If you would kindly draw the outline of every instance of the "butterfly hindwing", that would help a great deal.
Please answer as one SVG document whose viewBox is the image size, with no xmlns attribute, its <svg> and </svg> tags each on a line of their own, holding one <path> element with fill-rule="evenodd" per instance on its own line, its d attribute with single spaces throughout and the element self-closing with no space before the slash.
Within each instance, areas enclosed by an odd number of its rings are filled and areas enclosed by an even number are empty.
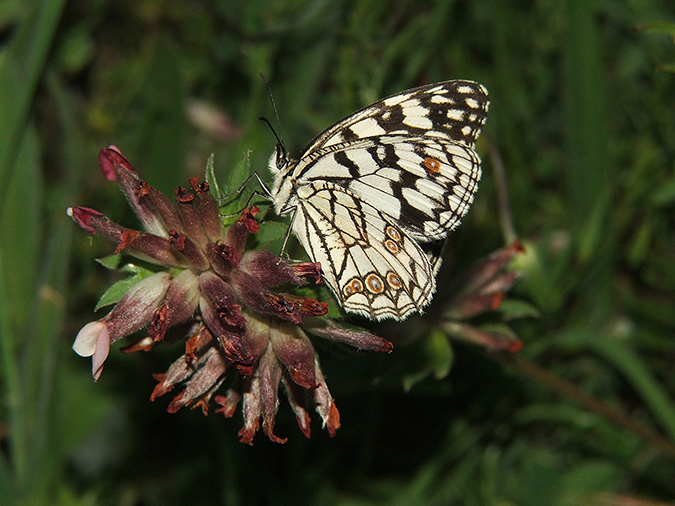
<svg viewBox="0 0 675 506">
<path fill-rule="evenodd" d="M 429 301 L 435 288 L 433 273 L 427 257 L 420 247 L 387 217 L 377 209 L 344 189 L 327 182 L 315 182 L 299 188 L 297 213 L 293 225 L 293 229 L 313 261 L 321 263 L 325 280 L 345 309 L 376 319 L 388 317 L 402 319 L 412 312 L 421 310 Z"/>
</svg>

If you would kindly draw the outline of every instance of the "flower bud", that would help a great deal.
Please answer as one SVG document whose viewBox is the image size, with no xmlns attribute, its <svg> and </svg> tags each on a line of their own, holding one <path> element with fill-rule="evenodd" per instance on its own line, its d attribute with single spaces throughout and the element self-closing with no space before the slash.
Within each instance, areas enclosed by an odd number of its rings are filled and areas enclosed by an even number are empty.
<svg viewBox="0 0 675 506">
<path fill-rule="evenodd" d="M 195 205 L 197 212 L 201 219 L 202 225 L 210 241 L 215 242 L 222 240 L 223 236 L 222 224 L 216 199 L 209 193 L 209 184 L 205 182 L 198 184 L 199 177 L 194 177 L 189 179 L 192 188 L 196 195 Z"/>
<path fill-rule="evenodd" d="M 109 148 L 102 149 L 99 154 L 99 162 L 102 170 L 107 179 L 112 180 L 116 180 L 126 197 L 130 205 L 142 223 L 146 231 L 155 235 L 166 238 L 168 235 L 168 231 L 165 227 L 163 222 L 153 209 L 142 199 L 138 195 L 138 191 L 141 183 L 137 173 L 123 155 L 113 146 Z"/>
<path fill-rule="evenodd" d="M 161 306 L 156 310 L 149 328 L 148 332 L 155 342 L 163 339 L 168 328 L 183 322 L 193 316 L 198 307 L 199 299 L 199 278 L 188 269 L 186 269 L 172 279 Z"/>
<path fill-rule="evenodd" d="M 140 330 L 151 322 L 155 311 L 159 306 L 164 297 L 171 282 L 172 276 L 167 272 L 159 272 L 140 281 L 132 286 L 115 307 L 105 318 L 109 329 L 111 343 L 124 336 Z"/>
<path fill-rule="evenodd" d="M 314 349 L 309 340 L 299 327 L 285 322 L 273 321 L 270 334 L 270 342 L 277 357 L 285 366 L 291 374 L 294 382 L 306 389 L 313 389 L 318 387 L 315 376 Z"/>
<path fill-rule="evenodd" d="M 280 285 L 289 282 L 296 285 L 303 285 L 306 281 L 297 274 L 294 268 L 277 256 L 269 252 L 260 250 L 245 252 L 241 259 L 240 268 L 255 277 L 264 287 L 271 287 Z"/>
</svg>

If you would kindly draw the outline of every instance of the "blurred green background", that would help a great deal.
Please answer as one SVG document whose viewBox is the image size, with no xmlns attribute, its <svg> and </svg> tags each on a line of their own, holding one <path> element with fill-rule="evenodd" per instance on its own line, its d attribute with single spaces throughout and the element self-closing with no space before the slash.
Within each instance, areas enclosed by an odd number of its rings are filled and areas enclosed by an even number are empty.
<svg viewBox="0 0 675 506">
<path fill-rule="evenodd" d="M 120 505 L 220 504 L 403 505 L 659 505 L 675 499 L 675 32 L 673 0 L 387 1 L 135 0 L 1 0 L 0 7 L 0 505 L 87 504 Z M 167 414 L 168 397 L 149 403 L 154 373 L 163 372 L 180 353 L 180 347 L 122 356 L 115 345 L 101 380 L 93 384 L 89 360 L 75 356 L 70 347 L 78 329 L 94 317 L 95 301 L 118 276 L 93 261 L 112 252 L 113 245 L 89 237 L 64 215 L 68 205 L 90 206 L 133 228 L 138 225 L 115 184 L 102 178 L 96 156 L 101 148 L 115 143 L 149 183 L 167 193 L 203 171 L 209 154 L 214 153 L 218 180 L 232 188 L 228 173 L 249 149 L 252 169 L 263 172 L 275 141 L 258 116 L 274 117 L 259 71 L 268 79 L 278 108 L 286 144 L 294 155 L 318 132 L 367 103 L 412 86 L 454 78 L 478 80 L 490 90 L 491 108 L 478 148 L 484 161 L 484 178 L 471 211 L 455 235 L 439 284 L 507 242 L 501 230 L 494 165 L 504 162 L 514 226 L 528 251 L 517 265 L 524 275 L 510 296 L 531 303 L 540 313 L 509 324 L 525 345 L 517 358 L 486 352 L 477 346 L 446 342 L 423 316 L 371 329 L 393 339 L 412 328 L 430 329 L 413 344 L 399 344 L 392 355 L 335 353 L 318 348 L 344 427 L 331 440 L 313 417 L 313 438 L 303 438 L 287 405 L 281 404 L 276 432 L 290 441 L 278 446 L 259 434 L 251 448 L 236 441 L 243 420 L 188 410 Z"/>
</svg>

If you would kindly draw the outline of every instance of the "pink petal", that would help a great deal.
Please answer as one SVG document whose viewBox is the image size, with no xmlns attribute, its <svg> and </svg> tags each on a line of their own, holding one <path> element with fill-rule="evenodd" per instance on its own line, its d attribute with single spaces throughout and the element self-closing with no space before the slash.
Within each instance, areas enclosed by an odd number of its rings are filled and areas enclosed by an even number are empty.
<svg viewBox="0 0 675 506">
<path fill-rule="evenodd" d="M 92 361 L 92 374 L 96 382 L 99 378 L 103 369 L 104 363 L 109 354 L 110 344 L 110 340 L 107 332 L 100 332 L 96 345 L 96 349 Z"/>
</svg>

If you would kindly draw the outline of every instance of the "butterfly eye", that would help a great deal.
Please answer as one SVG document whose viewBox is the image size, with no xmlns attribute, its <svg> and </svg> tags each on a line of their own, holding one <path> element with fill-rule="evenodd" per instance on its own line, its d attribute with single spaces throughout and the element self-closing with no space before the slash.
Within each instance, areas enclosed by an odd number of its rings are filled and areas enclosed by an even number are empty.
<svg viewBox="0 0 675 506">
<path fill-rule="evenodd" d="M 288 159 L 286 151 L 284 147 L 280 142 L 276 146 L 276 165 L 279 170 L 283 170 L 288 163 Z"/>
</svg>

